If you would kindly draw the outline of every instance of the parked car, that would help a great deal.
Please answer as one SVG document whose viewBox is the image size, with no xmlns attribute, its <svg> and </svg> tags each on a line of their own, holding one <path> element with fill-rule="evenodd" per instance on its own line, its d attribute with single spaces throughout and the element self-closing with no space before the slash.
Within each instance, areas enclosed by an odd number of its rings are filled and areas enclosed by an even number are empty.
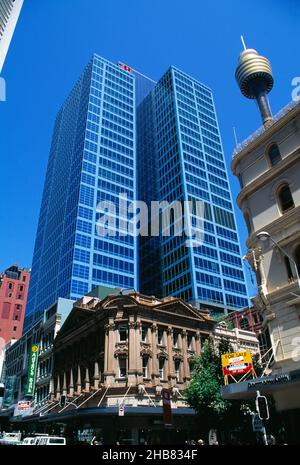
<svg viewBox="0 0 300 465">
<path fill-rule="evenodd" d="M 21 437 L 21 433 L 19 432 L 3 432 L 2 437 L 0 440 L 0 445 L 20 445 L 22 444 Z"/>
<path fill-rule="evenodd" d="M 43 445 L 41 446 L 50 445 L 66 445 L 66 438 L 62 437 L 54 436 L 40 436 L 36 437 L 33 445 Z"/>
<path fill-rule="evenodd" d="M 23 439 L 22 445 L 34 445 L 36 438 L 34 437 L 27 437 Z"/>
</svg>

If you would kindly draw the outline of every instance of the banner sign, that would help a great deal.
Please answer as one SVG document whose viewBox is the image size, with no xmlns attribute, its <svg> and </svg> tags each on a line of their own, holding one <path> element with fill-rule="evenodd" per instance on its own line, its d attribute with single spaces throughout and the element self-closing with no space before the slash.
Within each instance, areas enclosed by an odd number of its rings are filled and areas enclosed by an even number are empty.
<svg viewBox="0 0 300 465">
<path fill-rule="evenodd" d="M 165 388 L 163 388 L 161 392 L 163 401 L 162 400 L 163 406 L 163 415 L 164 427 L 168 427 L 172 426 L 172 418 L 171 401 L 171 397 L 170 390 Z"/>
<path fill-rule="evenodd" d="M 39 346 L 38 344 L 32 344 L 30 352 L 29 361 L 27 380 L 27 384 L 26 389 L 25 396 L 33 396 L 35 391 L 35 386 L 36 376 L 37 366 L 38 360 Z"/>
<path fill-rule="evenodd" d="M 243 352 L 239 352 L 227 354 L 223 354 L 221 357 L 222 361 L 223 376 L 235 375 L 240 375 L 250 373 L 253 369 L 251 353 L 248 351 Z"/>
<path fill-rule="evenodd" d="M 124 405 L 123 403 L 119 405 L 118 417 L 119 416 L 124 416 L 125 412 L 125 403 Z"/>
</svg>

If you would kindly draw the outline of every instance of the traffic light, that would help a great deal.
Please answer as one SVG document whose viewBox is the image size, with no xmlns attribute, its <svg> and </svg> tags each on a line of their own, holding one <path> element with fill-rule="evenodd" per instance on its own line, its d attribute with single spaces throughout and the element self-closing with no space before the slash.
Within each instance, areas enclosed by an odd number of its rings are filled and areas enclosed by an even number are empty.
<svg viewBox="0 0 300 465">
<path fill-rule="evenodd" d="M 60 401 L 59 403 L 60 407 L 64 407 L 66 404 L 66 397 L 65 395 L 61 395 L 60 397 Z"/>
<path fill-rule="evenodd" d="M 269 418 L 269 412 L 267 398 L 264 396 L 257 396 L 256 401 L 256 406 L 259 416 L 260 419 L 263 420 L 268 420 Z"/>
</svg>

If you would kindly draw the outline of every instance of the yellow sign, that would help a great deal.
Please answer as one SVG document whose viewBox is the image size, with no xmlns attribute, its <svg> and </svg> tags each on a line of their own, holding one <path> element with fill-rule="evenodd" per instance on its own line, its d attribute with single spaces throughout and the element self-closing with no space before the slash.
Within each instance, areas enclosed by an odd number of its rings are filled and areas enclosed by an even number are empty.
<svg viewBox="0 0 300 465">
<path fill-rule="evenodd" d="M 221 358 L 224 377 L 225 376 L 237 374 L 244 374 L 249 372 L 253 369 L 251 353 L 248 351 L 243 352 L 239 352 L 227 354 L 222 354 Z"/>
<path fill-rule="evenodd" d="M 251 354 L 248 350 L 244 352 L 239 352 L 226 354 L 222 354 L 221 359 L 222 357 L 222 367 L 224 367 L 230 364 L 238 363 L 242 361 L 248 363 L 252 363 L 252 359 Z"/>
<path fill-rule="evenodd" d="M 39 346 L 37 345 L 32 345 L 32 350 L 31 348 L 32 352 L 37 352 L 39 350 Z"/>
</svg>

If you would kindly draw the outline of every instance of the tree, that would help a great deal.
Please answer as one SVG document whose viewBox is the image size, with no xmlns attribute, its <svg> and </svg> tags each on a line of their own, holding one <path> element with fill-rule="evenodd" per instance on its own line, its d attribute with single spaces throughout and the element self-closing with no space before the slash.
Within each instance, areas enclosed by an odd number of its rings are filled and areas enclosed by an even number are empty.
<svg viewBox="0 0 300 465">
<path fill-rule="evenodd" d="M 231 442 L 231 433 L 242 431 L 244 435 L 243 439 L 246 443 L 250 438 L 254 438 L 252 430 L 251 419 L 249 415 L 243 415 L 242 405 L 245 412 L 246 407 L 253 411 L 255 407 L 254 400 L 236 400 L 230 401 L 222 399 L 220 389 L 224 384 L 224 380 L 221 361 L 221 355 L 225 353 L 230 353 L 234 352 L 228 340 L 223 337 L 216 346 L 211 340 L 206 341 L 202 349 L 201 355 L 197 355 L 194 360 L 194 367 L 189 385 L 185 392 L 185 397 L 190 406 L 195 409 L 199 417 L 199 424 L 204 426 L 207 433 L 210 428 L 216 428 L 224 433 L 222 436 Z M 260 374 L 261 368 L 258 362 L 257 357 L 254 357 L 254 365 Z"/>
<path fill-rule="evenodd" d="M 227 339 L 221 339 L 217 347 L 209 339 L 204 343 L 201 355 L 195 356 L 194 364 L 194 368 L 189 386 L 185 392 L 185 396 L 190 406 L 195 409 L 200 416 L 204 416 L 209 423 L 214 423 L 230 409 L 232 403 L 221 398 L 220 388 L 224 383 L 221 362 L 221 354 L 225 353 L 229 353 L 233 351 Z"/>
</svg>

